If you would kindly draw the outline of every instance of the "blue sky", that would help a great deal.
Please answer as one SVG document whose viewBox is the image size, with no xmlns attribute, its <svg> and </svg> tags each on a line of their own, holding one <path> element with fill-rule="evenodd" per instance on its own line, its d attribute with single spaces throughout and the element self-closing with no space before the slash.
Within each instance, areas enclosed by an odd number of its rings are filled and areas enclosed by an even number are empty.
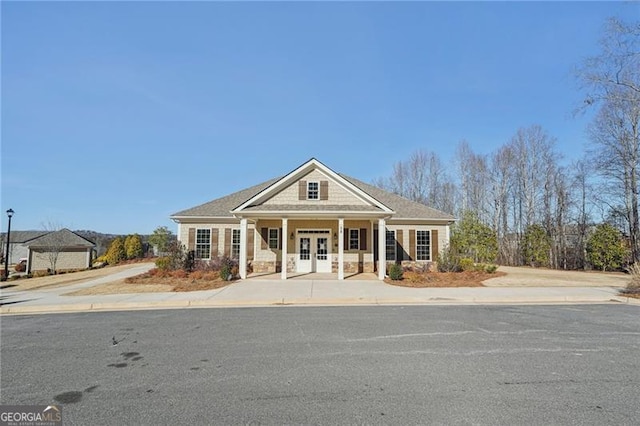
<svg viewBox="0 0 640 426">
<path fill-rule="evenodd" d="M 509 140 L 519 127 L 539 124 L 558 140 L 557 147 L 568 160 L 580 157 L 586 144 L 585 129 L 589 117 L 572 117 L 581 96 L 571 70 L 585 57 L 597 53 L 599 35 L 606 17 L 640 18 L 639 2 L 347 2 L 302 3 L 126 2 L 1 2 L 2 27 L 2 120 L 1 173 L 2 211 L 14 208 L 13 229 L 41 229 L 43 223 L 54 222 L 73 229 L 89 229 L 111 233 L 149 233 L 159 225 L 176 227 L 167 217 L 171 214 L 286 173 L 314 156 L 334 170 L 368 181 L 390 174 L 393 164 L 419 149 L 437 152 L 444 161 L 452 161 L 457 143 L 465 138 L 476 152 L 488 153 Z M 6 216 L 2 213 L 2 231 L 6 230 Z"/>
</svg>

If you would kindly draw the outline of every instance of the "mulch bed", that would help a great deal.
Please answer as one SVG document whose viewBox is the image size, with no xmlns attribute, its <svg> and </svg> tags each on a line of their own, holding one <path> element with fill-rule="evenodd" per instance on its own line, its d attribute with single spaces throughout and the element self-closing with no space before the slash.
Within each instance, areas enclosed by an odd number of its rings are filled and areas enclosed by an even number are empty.
<svg viewBox="0 0 640 426">
<path fill-rule="evenodd" d="M 392 285 L 417 288 L 438 287 L 479 287 L 483 286 L 482 281 L 506 275 L 506 273 L 498 271 L 493 273 L 482 272 L 478 271 L 448 272 L 427 272 L 423 273 L 408 271 L 403 273 L 403 279 L 396 281 L 386 278 L 385 282 Z"/>
<path fill-rule="evenodd" d="M 217 272 L 199 273 L 191 273 L 191 275 L 184 273 L 184 271 L 174 271 L 176 274 L 159 274 L 153 270 L 152 271 L 124 279 L 126 284 L 160 284 L 173 286 L 171 291 L 176 292 L 183 292 L 209 290 L 221 288 L 235 282 L 222 280 Z"/>
</svg>

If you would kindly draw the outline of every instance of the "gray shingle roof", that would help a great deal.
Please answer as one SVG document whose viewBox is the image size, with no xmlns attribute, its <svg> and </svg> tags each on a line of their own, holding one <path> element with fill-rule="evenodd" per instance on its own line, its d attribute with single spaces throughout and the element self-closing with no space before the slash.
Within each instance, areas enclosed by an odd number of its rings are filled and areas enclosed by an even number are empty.
<svg viewBox="0 0 640 426">
<path fill-rule="evenodd" d="M 190 216 L 233 217 L 233 215 L 229 212 L 282 178 L 275 178 L 254 186 L 231 194 L 211 201 L 192 208 L 181 211 L 174 214 L 171 216 Z"/>
<path fill-rule="evenodd" d="M 11 243 L 23 243 L 28 241 L 39 237 L 48 233 L 50 231 L 40 231 L 29 230 L 25 231 L 11 231 L 10 240 Z M 6 232 L 2 232 L 2 240 L 6 242 Z"/>
<path fill-rule="evenodd" d="M 410 200 L 345 175 L 340 174 L 340 176 L 391 209 L 395 212 L 394 219 L 425 219 L 454 220 L 453 216 L 438 210 Z M 281 177 L 272 179 L 252 187 L 173 214 L 172 217 L 234 217 L 230 212 L 232 210 L 281 179 Z M 299 205 L 261 205 L 246 208 L 247 211 L 255 210 L 262 211 L 306 211 L 310 209 Z M 321 209 L 332 211 L 365 211 L 370 212 L 381 210 L 371 206 L 331 206 L 323 205 Z M 309 206 L 311 210 L 316 210 L 316 206 Z"/>
<path fill-rule="evenodd" d="M 57 231 L 50 232 L 32 240 L 28 241 L 27 245 L 30 247 L 40 247 L 44 248 L 53 246 L 69 248 L 70 247 L 94 247 L 96 244 L 83 237 L 65 228 Z"/>
<path fill-rule="evenodd" d="M 408 199 L 366 183 L 346 175 L 342 174 L 339 175 L 383 204 L 395 211 L 394 219 L 431 219 L 454 220 L 454 216 L 436 209 L 427 206 L 423 204 L 412 201 Z"/>
</svg>

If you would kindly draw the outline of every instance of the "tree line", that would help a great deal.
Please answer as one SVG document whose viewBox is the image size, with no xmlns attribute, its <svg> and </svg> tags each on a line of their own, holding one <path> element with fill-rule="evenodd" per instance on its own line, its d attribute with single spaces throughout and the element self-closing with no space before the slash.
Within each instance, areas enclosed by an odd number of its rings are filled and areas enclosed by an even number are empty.
<svg viewBox="0 0 640 426">
<path fill-rule="evenodd" d="M 467 141 L 460 142 L 455 153 L 455 168 L 447 167 L 435 152 L 421 150 L 414 152 L 407 160 L 394 163 L 391 175 L 377 179 L 374 184 L 382 188 L 449 213 L 459 218 L 472 217 L 491 230 L 497 242 L 496 261 L 505 265 L 520 265 L 545 266 L 562 269 L 604 268 L 600 258 L 620 249 L 623 259 L 604 265 L 640 262 L 640 224 L 638 208 L 640 161 L 640 22 L 626 23 L 612 17 L 605 25 L 598 55 L 588 58 L 576 67 L 575 74 L 585 95 L 583 104 L 577 108 L 578 113 L 593 109 L 595 115 L 587 130 L 590 144 L 582 159 L 565 165 L 554 137 L 538 124 L 520 128 L 499 148 L 488 154 L 476 153 Z"/>
</svg>

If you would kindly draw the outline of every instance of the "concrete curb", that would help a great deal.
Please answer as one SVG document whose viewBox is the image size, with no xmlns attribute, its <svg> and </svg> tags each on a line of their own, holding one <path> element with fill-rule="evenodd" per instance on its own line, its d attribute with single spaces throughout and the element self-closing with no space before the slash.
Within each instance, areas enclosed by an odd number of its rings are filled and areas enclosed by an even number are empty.
<svg viewBox="0 0 640 426">
<path fill-rule="evenodd" d="M 240 301 L 182 300 L 172 300 L 141 302 L 114 302 L 32 306 L 12 306 L 0 307 L 0 315 L 48 314 L 53 313 L 98 312 L 140 310 L 207 308 L 277 307 L 288 306 L 304 307 L 323 306 L 376 306 L 423 305 L 427 306 L 460 305 L 550 305 L 573 304 L 615 304 L 620 303 L 640 306 L 640 299 L 618 296 L 610 296 L 605 298 L 587 297 L 561 297 L 551 298 L 547 297 L 511 298 L 503 298 L 497 299 L 483 298 L 455 299 L 451 298 L 407 299 L 364 298 L 338 299 L 314 299 L 310 298 L 294 299 L 279 298 L 270 300 Z"/>
</svg>

